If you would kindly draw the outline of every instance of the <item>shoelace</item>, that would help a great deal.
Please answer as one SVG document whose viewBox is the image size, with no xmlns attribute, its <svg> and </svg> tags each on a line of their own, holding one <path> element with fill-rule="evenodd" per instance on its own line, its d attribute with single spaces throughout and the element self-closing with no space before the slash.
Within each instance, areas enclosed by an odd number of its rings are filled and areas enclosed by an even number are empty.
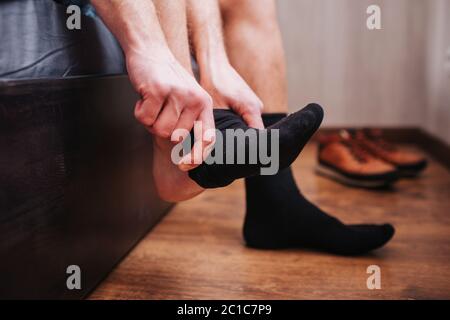
<svg viewBox="0 0 450 320">
<path fill-rule="evenodd" d="M 350 139 L 348 140 L 343 140 L 342 142 L 347 148 L 355 158 L 357 161 L 362 163 L 367 162 L 370 158 L 371 156 L 368 151 L 367 151 L 359 145 L 356 141 Z"/>
<path fill-rule="evenodd" d="M 346 130 L 342 130 L 340 133 L 341 141 L 347 148 L 351 153 L 357 161 L 362 163 L 366 162 L 370 159 L 371 155 L 370 155 L 369 151 L 362 147 L 358 141 L 354 138 L 350 132 Z"/>
<path fill-rule="evenodd" d="M 396 147 L 382 138 L 375 137 L 370 139 L 379 147 L 384 150 L 389 151 L 395 151 L 396 149 Z"/>
<path fill-rule="evenodd" d="M 364 143 L 364 140 L 370 142 L 377 147 L 384 151 L 392 152 L 397 150 L 397 147 L 391 143 L 390 143 L 384 139 L 383 140 L 383 135 L 381 130 L 377 129 L 362 129 L 358 134 L 359 137 L 363 140 L 362 142 Z"/>
</svg>

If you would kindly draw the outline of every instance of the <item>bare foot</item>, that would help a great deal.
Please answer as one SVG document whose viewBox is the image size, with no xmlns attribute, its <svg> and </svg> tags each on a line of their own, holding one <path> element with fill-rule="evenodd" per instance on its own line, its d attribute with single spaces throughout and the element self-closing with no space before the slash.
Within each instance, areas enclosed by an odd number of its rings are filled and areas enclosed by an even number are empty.
<svg viewBox="0 0 450 320">
<path fill-rule="evenodd" d="M 175 165 L 171 159 L 171 154 L 174 144 L 169 140 L 153 136 L 153 174 L 157 192 L 161 199 L 170 202 L 179 202 L 191 199 L 203 192 L 205 189 L 201 187 L 189 177 L 187 168 L 191 169 L 195 168 L 188 165 Z M 214 107 L 214 109 L 231 109 L 228 107 Z"/>
<path fill-rule="evenodd" d="M 189 178 L 188 173 L 180 170 L 171 160 L 171 153 L 174 145 L 169 141 L 153 136 L 153 174 L 156 187 L 159 196 L 162 199 L 169 202 L 179 202 L 191 199 L 204 191 L 196 182 Z"/>
</svg>

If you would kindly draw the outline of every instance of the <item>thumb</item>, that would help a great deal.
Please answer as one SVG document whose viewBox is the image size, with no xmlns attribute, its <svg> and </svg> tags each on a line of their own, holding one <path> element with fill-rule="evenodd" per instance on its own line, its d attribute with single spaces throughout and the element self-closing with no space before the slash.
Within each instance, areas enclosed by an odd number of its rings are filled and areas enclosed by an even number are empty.
<svg viewBox="0 0 450 320">
<path fill-rule="evenodd" d="M 258 98 L 256 98 L 257 100 L 254 99 L 247 102 L 248 103 L 233 101 L 235 103 L 231 103 L 230 106 L 237 114 L 239 114 L 248 126 L 253 128 L 260 129 L 264 129 L 265 127 L 261 116 L 262 110 L 262 104 Z"/>
</svg>

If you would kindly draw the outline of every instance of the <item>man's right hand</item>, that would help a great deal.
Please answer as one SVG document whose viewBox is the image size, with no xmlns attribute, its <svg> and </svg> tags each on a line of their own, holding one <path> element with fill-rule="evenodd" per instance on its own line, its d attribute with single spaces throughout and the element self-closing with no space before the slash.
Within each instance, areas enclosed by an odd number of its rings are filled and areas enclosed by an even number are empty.
<svg viewBox="0 0 450 320">
<path fill-rule="evenodd" d="M 140 52 L 127 53 L 127 67 L 130 79 L 136 91 L 140 94 L 141 98 L 135 105 L 135 116 L 152 134 L 164 139 L 170 139 L 175 129 L 184 129 L 186 133 L 192 131 L 195 121 L 200 121 L 202 125 L 202 134 L 195 143 L 200 145 L 203 151 L 203 161 L 207 155 L 207 147 L 214 143 L 214 138 L 211 134 L 215 128 L 213 115 L 212 100 L 208 93 L 199 85 L 193 76 L 180 65 L 169 50 L 156 55 L 153 47 L 151 55 Z M 184 166 L 183 170 L 191 170 L 195 165 Z M 209 130 L 209 136 L 205 133 Z M 184 162 L 189 158 L 185 157 Z"/>
<path fill-rule="evenodd" d="M 214 122 L 211 97 L 201 87 L 194 78 L 176 59 L 169 48 L 159 22 L 155 7 L 152 1 L 91 0 L 97 11 L 110 30 L 114 33 L 125 53 L 128 73 L 135 90 L 140 94 L 140 98 L 135 107 L 135 116 L 148 130 L 156 136 L 156 142 L 162 141 L 166 144 L 176 129 L 184 129 L 186 135 L 192 130 L 195 121 L 200 121 L 202 125 L 202 132 L 195 132 L 196 140 L 192 152 L 182 159 L 183 165 L 179 164 L 179 169 L 188 170 L 200 164 L 207 156 L 215 140 Z M 187 164 L 189 159 L 191 164 Z"/>
</svg>

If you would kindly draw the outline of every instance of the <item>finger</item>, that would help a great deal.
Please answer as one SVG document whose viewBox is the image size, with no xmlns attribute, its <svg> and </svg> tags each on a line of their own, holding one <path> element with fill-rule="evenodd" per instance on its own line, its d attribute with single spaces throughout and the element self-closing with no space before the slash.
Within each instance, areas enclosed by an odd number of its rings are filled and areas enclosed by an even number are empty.
<svg viewBox="0 0 450 320">
<path fill-rule="evenodd" d="M 201 120 L 197 119 L 194 124 L 194 141 L 193 146 L 189 153 L 182 158 L 179 164 L 180 170 L 184 171 L 188 171 L 193 169 L 201 164 L 203 160 L 202 158 L 203 144 L 202 138 L 203 132 L 203 124 Z"/>
<path fill-rule="evenodd" d="M 180 161 L 178 165 L 178 168 L 182 171 L 186 172 L 191 170 L 201 165 L 202 161 L 195 161 L 195 158 L 199 158 L 200 157 L 195 155 L 199 153 L 201 159 L 202 146 L 203 144 L 201 139 L 195 142 L 192 149 L 190 153 L 184 156 Z"/>
<path fill-rule="evenodd" d="M 151 132 L 160 137 L 167 139 L 171 137 L 180 116 L 180 112 L 181 106 L 180 101 L 170 96 L 166 104 L 162 108 L 162 110 L 151 128 Z"/>
<path fill-rule="evenodd" d="M 214 146 L 216 138 L 215 126 L 212 107 L 208 107 L 203 110 L 200 115 L 194 126 L 194 137 L 196 140 L 190 153 L 184 156 L 181 160 L 178 166 L 180 170 L 184 171 L 188 171 L 193 169 L 200 165 L 210 154 Z"/>
<path fill-rule="evenodd" d="M 180 130 L 182 130 L 180 135 L 182 136 L 182 140 L 184 140 L 194 127 L 194 123 L 198 116 L 200 110 L 198 110 L 190 108 L 184 108 L 178 121 L 175 127 L 175 131 Z M 180 141 L 175 141 L 171 140 L 174 142 L 178 142 Z"/>
<path fill-rule="evenodd" d="M 141 99 L 136 103 L 134 113 L 137 120 L 145 126 L 148 127 L 152 126 L 156 120 L 159 114 L 164 103 L 164 98 L 150 98 L 148 97 L 144 99 Z"/>
<path fill-rule="evenodd" d="M 259 129 L 263 129 L 265 128 L 264 125 L 262 118 L 261 113 L 257 112 L 253 113 L 247 113 L 242 115 L 243 120 L 245 121 L 248 126 L 254 128 Z"/>
<path fill-rule="evenodd" d="M 203 110 L 200 114 L 199 119 L 199 120 L 202 124 L 202 141 L 205 148 L 208 146 L 213 145 L 215 141 L 215 124 L 213 110 L 213 109 L 209 107 L 204 109 Z M 204 157 L 204 159 L 208 156 Z"/>
<path fill-rule="evenodd" d="M 233 101 L 231 106 L 234 111 L 241 116 L 245 123 L 250 127 L 258 129 L 264 129 L 265 127 L 261 116 L 262 110 L 263 105 L 261 101 L 256 97 L 243 102 L 241 101 Z"/>
</svg>

